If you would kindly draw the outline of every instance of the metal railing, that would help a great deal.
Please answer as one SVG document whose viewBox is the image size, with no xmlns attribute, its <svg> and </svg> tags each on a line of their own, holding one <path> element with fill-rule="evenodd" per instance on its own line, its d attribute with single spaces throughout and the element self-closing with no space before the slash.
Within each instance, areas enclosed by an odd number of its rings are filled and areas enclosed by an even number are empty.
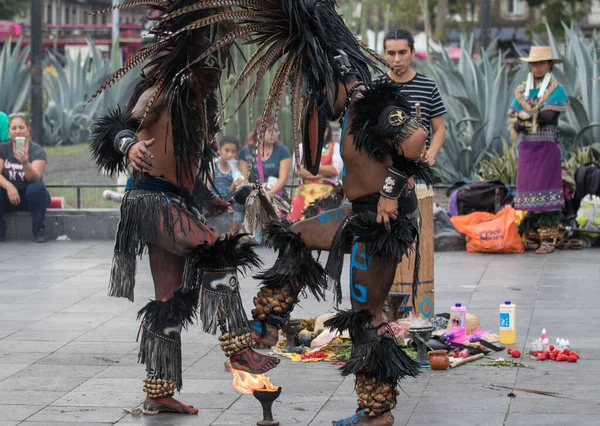
<svg viewBox="0 0 600 426">
<path fill-rule="evenodd" d="M 111 184 L 45 184 L 47 189 L 57 188 L 68 189 L 76 189 L 76 199 L 77 209 L 81 209 L 81 189 L 92 188 L 102 188 L 106 189 L 113 188 L 117 189 L 121 188 L 125 188 L 125 185 Z"/>
<path fill-rule="evenodd" d="M 111 189 L 109 188 L 118 189 L 125 188 L 125 185 L 111 184 L 45 184 L 47 189 L 57 188 L 66 189 L 76 189 L 76 201 L 77 209 L 81 209 L 81 190 L 84 189 L 94 188 L 98 188 Z M 439 184 L 434 186 L 435 189 L 446 189 L 451 187 L 451 185 L 445 184 Z M 289 190 L 290 195 L 298 185 L 286 185 L 285 188 Z"/>
</svg>

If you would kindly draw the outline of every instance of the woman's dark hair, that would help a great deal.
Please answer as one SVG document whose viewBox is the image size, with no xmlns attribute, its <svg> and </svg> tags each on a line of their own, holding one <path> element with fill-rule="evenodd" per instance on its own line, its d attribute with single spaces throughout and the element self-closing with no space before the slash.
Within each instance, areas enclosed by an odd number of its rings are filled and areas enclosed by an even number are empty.
<svg viewBox="0 0 600 426">
<path fill-rule="evenodd" d="M 240 146 L 240 142 L 238 138 L 234 136 L 224 136 L 220 139 L 219 144 L 219 148 L 221 148 L 225 145 L 227 144 L 231 144 L 235 145 L 237 150 L 239 150 Z"/>
<path fill-rule="evenodd" d="M 389 32 L 386 35 L 383 42 L 384 51 L 386 47 L 386 42 L 389 40 L 406 40 L 412 52 L 415 50 L 414 43 L 414 38 L 412 34 L 408 31 L 403 29 L 397 29 Z"/>
<path fill-rule="evenodd" d="M 18 112 L 16 113 L 12 113 L 8 116 L 9 118 L 8 124 L 10 128 L 10 125 L 14 118 L 15 119 L 22 119 L 25 123 L 27 127 L 31 129 L 31 126 L 26 113 L 22 112 Z"/>
<path fill-rule="evenodd" d="M 274 126 L 275 122 L 275 121 L 274 117 L 269 117 L 266 119 L 262 116 L 258 117 L 258 118 L 255 123 L 255 128 L 253 132 L 252 133 L 252 138 L 254 143 L 256 143 L 257 138 L 260 128 L 263 123 L 268 127 L 266 128 Z"/>
</svg>

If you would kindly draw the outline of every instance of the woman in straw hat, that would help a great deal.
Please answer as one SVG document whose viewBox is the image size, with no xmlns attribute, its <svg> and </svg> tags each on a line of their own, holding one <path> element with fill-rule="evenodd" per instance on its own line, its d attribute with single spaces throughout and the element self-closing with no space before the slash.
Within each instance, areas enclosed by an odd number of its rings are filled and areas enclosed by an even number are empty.
<svg viewBox="0 0 600 426">
<path fill-rule="evenodd" d="M 527 214 L 519 225 L 519 230 L 524 237 L 528 248 L 535 249 L 538 254 L 553 253 L 560 226 L 562 210 L 565 205 L 561 172 L 561 155 L 558 143 L 557 125 L 560 113 L 566 111 L 569 105 L 569 100 L 564 90 L 551 73 L 553 65 L 563 61 L 553 57 L 551 48 L 547 46 L 532 46 L 528 58 L 519 58 L 524 62 L 529 63 L 530 69 L 527 80 L 517 87 L 514 99 L 509 110 L 509 127 L 514 138 L 518 138 L 519 146 L 516 183 L 517 188 L 514 201 L 515 209 L 526 210 Z M 529 239 L 533 236 L 539 237 L 539 243 Z"/>
</svg>

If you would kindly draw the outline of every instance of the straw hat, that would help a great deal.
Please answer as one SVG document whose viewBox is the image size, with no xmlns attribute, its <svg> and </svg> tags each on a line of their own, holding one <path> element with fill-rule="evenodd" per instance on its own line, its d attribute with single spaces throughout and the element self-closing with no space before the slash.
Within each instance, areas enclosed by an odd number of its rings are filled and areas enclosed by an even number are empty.
<svg viewBox="0 0 600 426">
<path fill-rule="evenodd" d="M 563 62 L 563 59 L 553 57 L 552 50 L 550 46 L 532 46 L 529 53 L 529 57 L 520 57 L 519 60 L 530 63 L 536 62 L 547 61 L 551 61 L 554 63 L 559 63 Z"/>
</svg>

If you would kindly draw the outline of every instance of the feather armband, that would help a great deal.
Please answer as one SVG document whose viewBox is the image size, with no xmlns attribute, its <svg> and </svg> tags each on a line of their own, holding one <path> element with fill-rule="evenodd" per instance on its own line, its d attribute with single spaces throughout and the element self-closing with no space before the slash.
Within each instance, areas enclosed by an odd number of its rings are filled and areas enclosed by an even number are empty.
<svg viewBox="0 0 600 426">
<path fill-rule="evenodd" d="M 109 114 L 98 119 L 94 125 L 92 131 L 92 140 L 90 144 L 90 150 L 97 167 L 111 177 L 116 172 L 126 173 L 126 167 L 125 154 L 130 147 L 137 141 L 136 132 L 139 131 L 140 121 L 129 113 L 122 113 L 119 107 L 109 111 Z"/>
<path fill-rule="evenodd" d="M 353 102 L 351 106 L 353 114 L 353 118 L 350 127 L 356 149 L 361 152 L 365 152 L 370 158 L 378 162 L 385 162 L 397 156 L 398 148 L 404 139 L 410 136 L 417 130 L 422 128 L 422 124 L 410 114 L 410 105 L 398 84 L 385 80 L 371 84 L 361 93 L 361 97 Z"/>
</svg>

